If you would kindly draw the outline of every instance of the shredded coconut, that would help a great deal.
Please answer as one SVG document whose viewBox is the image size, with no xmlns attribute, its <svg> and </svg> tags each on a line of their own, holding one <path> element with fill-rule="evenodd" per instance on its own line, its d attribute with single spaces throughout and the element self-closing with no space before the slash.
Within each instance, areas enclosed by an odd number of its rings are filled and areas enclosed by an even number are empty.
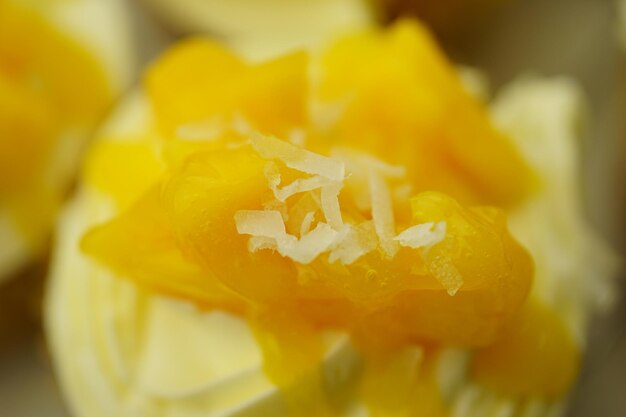
<svg viewBox="0 0 626 417">
<path fill-rule="evenodd" d="M 307 264 L 311 262 L 320 255 L 328 250 L 334 242 L 338 233 L 325 223 L 318 223 L 315 229 L 301 237 L 301 240 L 290 241 L 283 245 L 278 241 L 278 250 L 281 255 L 288 257 L 302 264 Z"/>
<path fill-rule="evenodd" d="M 279 188 L 270 183 L 270 187 L 273 192 L 275 197 L 280 201 L 285 201 L 290 197 L 296 194 L 315 190 L 320 188 L 324 189 L 326 187 L 337 183 L 322 176 L 317 175 L 307 178 L 301 179 L 297 179 L 282 188 Z"/>
<path fill-rule="evenodd" d="M 440 255 L 430 258 L 426 263 L 426 268 L 439 282 L 446 290 L 450 296 L 454 296 L 463 284 L 463 279 L 460 273 L 454 265 L 451 259 L 446 256 Z"/>
<path fill-rule="evenodd" d="M 446 223 L 443 221 L 437 223 L 431 222 L 415 225 L 405 230 L 393 239 L 398 241 L 401 246 L 415 249 L 422 248 L 427 250 L 444 239 L 446 234 Z"/>
<path fill-rule="evenodd" d="M 336 181 L 343 181 L 345 173 L 344 163 L 338 160 L 326 157 L 306 150 L 289 143 L 270 136 L 265 136 L 257 133 L 250 135 L 250 140 L 253 147 L 260 156 L 265 159 L 274 159 L 279 160 L 289 167 L 308 174 L 321 176 Z"/>
<path fill-rule="evenodd" d="M 251 235 L 252 237 L 249 242 L 249 249 L 253 252 L 263 249 L 275 249 L 282 255 L 302 264 L 307 264 L 311 262 L 321 254 L 329 250 L 334 243 L 338 233 L 325 223 L 318 223 L 315 229 L 305 234 L 299 239 L 293 235 L 287 234 L 281 214 L 277 211 L 241 210 L 235 213 L 235 221 L 238 233 Z"/>
<path fill-rule="evenodd" d="M 378 236 L 383 254 L 389 258 L 393 258 L 397 252 L 399 247 L 398 242 L 394 241 L 395 233 L 395 221 L 393 211 L 392 202 L 389 189 L 385 181 L 379 174 L 372 170 L 369 175 L 372 216 L 375 230 Z"/>
<path fill-rule="evenodd" d="M 248 243 L 248 250 L 252 253 L 262 250 L 270 249 L 271 250 L 278 250 L 275 238 L 271 238 L 260 236 L 251 236 Z"/>
<path fill-rule="evenodd" d="M 272 210 L 240 210 L 235 213 L 235 221 L 238 233 L 277 239 L 282 238 L 286 233 L 284 221 L 280 212 Z"/>
<path fill-rule="evenodd" d="M 377 248 L 385 258 L 393 258 L 401 246 L 416 249 L 423 249 L 422 254 L 445 238 L 446 222 L 428 223 L 412 226 L 396 236 L 396 228 L 393 209 L 392 192 L 387 181 L 403 179 L 406 174 L 404 167 L 394 166 L 363 153 L 343 149 L 334 153 L 346 159 L 351 171 L 351 180 L 360 185 L 362 192 L 352 196 L 356 199 L 360 193 L 368 197 L 368 205 L 371 209 L 372 219 L 353 224 L 344 222 L 338 196 L 346 181 L 343 161 L 319 155 L 272 137 L 253 134 L 250 139 L 252 146 L 261 157 L 269 160 L 264 169 L 264 174 L 276 200 L 264 204 L 265 210 L 241 210 L 236 213 L 235 220 L 239 234 L 250 234 L 249 251 L 272 250 L 301 264 L 308 264 L 324 253 L 328 253 L 328 261 L 349 265 Z M 436 262 L 431 265 L 432 271 L 450 293 L 456 292 L 462 283 L 453 265 L 448 265 L 444 262 Z M 308 175 L 280 188 L 281 174 L 276 160 L 295 170 Z M 410 185 L 403 183 L 394 187 L 394 196 L 410 193 Z M 297 194 L 303 194 L 301 198 L 287 205 L 286 199 Z M 325 221 L 320 221 L 313 227 L 317 214 L 321 212 Z"/>
<path fill-rule="evenodd" d="M 351 149 L 340 147 L 333 149 L 332 154 L 333 156 L 346 161 L 349 170 L 358 170 L 364 168 L 375 171 L 379 174 L 386 178 L 399 179 L 406 177 L 406 168 L 403 166 L 390 164 L 369 154 Z"/>
<path fill-rule="evenodd" d="M 336 243 L 329 256 L 329 262 L 333 262 L 338 261 L 345 265 L 351 264 L 358 260 L 359 258 L 376 249 L 378 240 L 373 225 L 371 221 L 366 221 L 356 226 L 346 224 L 341 231 Z"/>
<path fill-rule="evenodd" d="M 306 214 L 303 219 L 300 228 L 300 236 L 303 236 L 309 232 L 311 228 L 313 222 L 315 218 L 315 212 L 311 211 Z"/>
<path fill-rule="evenodd" d="M 340 230 L 343 226 L 343 222 L 339 203 L 338 196 L 343 184 L 337 182 L 325 186 L 321 188 L 321 206 L 327 223 L 336 230 Z"/>
</svg>

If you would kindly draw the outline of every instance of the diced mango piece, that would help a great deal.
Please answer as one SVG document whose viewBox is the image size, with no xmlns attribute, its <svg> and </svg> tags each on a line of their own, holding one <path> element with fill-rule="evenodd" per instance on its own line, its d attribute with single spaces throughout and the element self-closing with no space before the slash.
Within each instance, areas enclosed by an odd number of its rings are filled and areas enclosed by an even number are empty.
<svg viewBox="0 0 626 417">
<path fill-rule="evenodd" d="M 295 269 L 291 263 L 277 255 L 266 251 L 253 253 L 248 250 L 247 241 L 235 230 L 234 213 L 243 207 L 260 209 L 264 201 L 268 200 L 269 192 L 263 172 L 265 162 L 249 147 L 239 149 L 194 155 L 176 172 L 169 179 L 164 189 L 164 197 L 174 229 L 181 240 L 181 247 L 199 263 L 203 265 L 227 285 L 247 297 L 257 300 L 271 299 L 296 288 L 291 278 Z M 251 279 L 263 270 L 263 279 Z"/>
<path fill-rule="evenodd" d="M 179 248 L 175 233 L 169 224 L 168 214 L 160 203 L 161 196 L 159 187 L 153 187 L 125 213 L 104 225 L 95 227 L 86 234 L 81 243 L 82 250 L 106 262 L 109 267 L 121 276 L 131 278 L 139 284 L 151 290 L 182 298 L 192 299 L 208 308 L 219 308 L 239 313 L 244 312 L 244 305 L 237 295 L 227 289 L 209 273 L 190 261 Z"/>
<path fill-rule="evenodd" d="M 335 143 L 365 150 L 388 162 L 406 166 L 416 190 L 423 191 L 432 189 L 448 193 L 465 204 L 485 204 L 509 207 L 524 198 L 532 185 L 531 172 L 510 141 L 493 126 L 483 105 L 465 90 L 453 68 L 439 51 L 429 33 L 422 27 L 412 22 L 400 22 L 384 33 L 374 31 L 357 35 L 341 40 L 329 48 L 323 57 L 320 80 L 319 97 L 323 109 L 339 105 L 344 109 L 330 129 Z"/>
<path fill-rule="evenodd" d="M 149 70 L 145 80 L 145 84 L 160 125 L 168 135 L 175 136 L 178 128 L 189 124 L 215 120 L 227 126 L 237 122 L 237 118 L 241 118 L 255 129 L 269 134 L 284 135 L 294 128 L 307 122 L 308 66 L 308 56 L 302 52 L 294 53 L 269 62 L 253 66 L 245 63 L 216 43 L 205 40 L 193 39 L 182 43 L 170 51 Z"/>
</svg>

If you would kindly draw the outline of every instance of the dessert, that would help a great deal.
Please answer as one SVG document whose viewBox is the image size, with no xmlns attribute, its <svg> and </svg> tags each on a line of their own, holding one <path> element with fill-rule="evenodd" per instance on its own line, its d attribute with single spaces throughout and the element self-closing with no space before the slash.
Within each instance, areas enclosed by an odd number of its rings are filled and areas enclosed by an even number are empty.
<svg viewBox="0 0 626 417">
<path fill-rule="evenodd" d="M 59 0 L 49 1 L 1 0 L 0 5 L 0 280 L 5 279 L 26 262 L 41 253 L 51 229 L 55 214 L 73 176 L 78 160 L 78 154 L 87 136 L 112 103 L 113 99 L 129 81 L 131 70 L 127 28 L 124 22 L 124 8 L 120 1 L 85 0 L 63 1 Z"/>
<path fill-rule="evenodd" d="M 46 315 L 50 347 L 61 384 L 76 416 L 347 416 L 556 415 L 578 372 L 586 322 L 591 313 L 610 303 L 609 257 L 579 216 L 575 182 L 574 138 L 580 95 L 573 81 L 524 79 L 505 89 L 489 110 L 466 88 L 421 23 L 401 20 L 388 30 L 370 29 L 340 38 L 312 52 L 298 51 L 261 63 L 249 63 L 215 42 L 197 38 L 181 42 L 151 66 L 140 88 L 119 107 L 88 154 L 78 193 L 61 220 L 48 291 Z"/>
</svg>

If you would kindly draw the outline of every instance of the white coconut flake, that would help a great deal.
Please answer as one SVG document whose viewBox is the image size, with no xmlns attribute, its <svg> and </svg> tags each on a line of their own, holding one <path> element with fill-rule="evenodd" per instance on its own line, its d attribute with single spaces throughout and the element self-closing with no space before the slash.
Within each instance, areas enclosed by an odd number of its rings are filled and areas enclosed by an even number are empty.
<svg viewBox="0 0 626 417">
<path fill-rule="evenodd" d="M 252 253 L 262 250 L 278 250 L 276 239 L 262 236 L 251 236 L 248 243 L 248 250 Z"/>
<path fill-rule="evenodd" d="M 264 169 L 264 175 L 266 178 L 268 183 L 268 187 L 273 191 L 277 189 L 281 181 L 281 177 L 280 172 L 278 167 L 275 163 L 270 161 L 265 164 Z"/>
<path fill-rule="evenodd" d="M 302 225 L 305 218 L 309 212 L 317 213 L 320 209 L 319 198 L 316 196 L 317 192 L 310 192 L 304 194 L 296 199 L 293 203 L 289 205 L 288 212 L 288 218 L 286 221 L 286 226 L 288 233 L 294 234 L 302 229 Z M 301 232 L 299 235 L 302 236 Z"/>
<path fill-rule="evenodd" d="M 395 222 L 390 191 L 385 181 L 380 174 L 372 170 L 369 176 L 372 216 L 375 230 L 378 236 L 383 254 L 390 258 L 394 257 L 399 248 L 398 242 L 394 240 L 396 234 L 395 227 Z"/>
<path fill-rule="evenodd" d="M 446 235 L 446 221 L 442 221 L 437 223 L 431 222 L 415 225 L 405 230 L 393 239 L 398 241 L 401 246 L 416 249 L 422 248 L 427 250 L 443 240 Z"/>
<path fill-rule="evenodd" d="M 307 234 L 310 230 L 313 222 L 315 218 L 315 212 L 311 211 L 306 214 L 303 219 L 300 228 L 300 236 L 303 236 Z"/>
<path fill-rule="evenodd" d="M 462 286 L 464 281 L 460 273 L 455 266 L 450 258 L 446 256 L 441 255 L 433 257 L 429 257 L 426 262 L 426 268 L 439 282 L 446 290 L 450 296 L 454 296 Z"/>
<path fill-rule="evenodd" d="M 339 147 L 332 150 L 331 154 L 337 158 L 345 161 L 348 169 L 357 171 L 365 169 L 370 170 L 374 170 L 379 174 L 386 178 L 395 179 L 401 179 L 406 177 L 406 168 L 401 165 L 394 165 L 386 162 L 369 154 L 351 149 Z"/>
<path fill-rule="evenodd" d="M 318 223 L 315 229 L 305 234 L 299 239 L 292 235 L 286 233 L 285 224 L 279 211 L 241 210 L 235 213 L 235 221 L 238 233 L 252 236 L 248 243 L 248 248 L 252 252 L 264 249 L 275 249 L 282 255 L 302 264 L 307 264 L 311 262 L 321 254 L 329 250 L 336 240 L 338 233 L 325 223 Z"/>
<path fill-rule="evenodd" d="M 281 188 L 270 186 L 276 198 L 280 201 L 285 201 L 290 197 L 296 194 L 316 190 L 336 183 L 336 182 L 322 176 L 316 175 L 311 177 L 295 180 L 289 184 Z"/>
<path fill-rule="evenodd" d="M 333 262 L 338 261 L 344 265 L 348 265 L 353 263 L 366 254 L 376 249 L 378 240 L 374 227 L 371 221 L 366 221 L 356 226 L 348 224 L 346 224 L 341 231 L 329 255 L 329 262 Z"/>
<path fill-rule="evenodd" d="M 327 223 L 334 229 L 338 231 L 343 227 L 343 222 L 338 197 L 340 191 L 343 186 L 342 183 L 337 182 L 332 184 L 322 187 L 321 192 L 321 206 Z"/>
<path fill-rule="evenodd" d="M 278 250 L 280 254 L 302 264 L 307 264 L 311 262 L 324 252 L 328 251 L 334 242 L 338 233 L 325 223 L 318 223 L 315 229 L 295 241 L 291 240 L 281 240 L 277 241 L 278 245 Z"/>
<path fill-rule="evenodd" d="M 283 238 L 286 234 L 284 222 L 280 212 L 272 210 L 240 210 L 235 213 L 235 223 L 239 234 L 245 234 L 253 236 L 259 236 L 277 239 Z"/>
<path fill-rule="evenodd" d="M 250 136 L 250 140 L 253 147 L 260 156 L 265 159 L 274 159 L 279 160 L 289 167 L 296 170 L 313 175 L 318 175 L 336 181 L 343 181 L 345 174 L 344 162 L 323 156 L 309 151 L 273 137 L 255 133 Z"/>
<path fill-rule="evenodd" d="M 284 221 L 287 222 L 289 219 L 289 214 L 287 206 L 285 202 L 273 199 L 263 203 L 264 210 L 269 211 L 279 211 Z"/>
<path fill-rule="evenodd" d="M 371 202 L 369 176 L 370 172 L 374 171 L 385 179 L 396 181 L 406 178 L 406 168 L 402 166 L 390 164 L 366 153 L 343 147 L 339 147 L 332 150 L 331 155 L 336 158 L 344 161 L 348 175 L 346 182 L 346 188 L 353 198 L 355 203 L 360 210 L 371 210 Z M 411 193 L 410 185 L 403 183 L 394 188 L 393 198 L 399 199 L 400 197 Z"/>
</svg>

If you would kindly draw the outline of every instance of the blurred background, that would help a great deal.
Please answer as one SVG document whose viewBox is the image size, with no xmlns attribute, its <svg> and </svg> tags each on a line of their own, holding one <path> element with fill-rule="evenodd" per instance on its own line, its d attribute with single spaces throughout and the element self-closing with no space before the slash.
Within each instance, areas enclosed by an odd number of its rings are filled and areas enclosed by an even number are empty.
<svg viewBox="0 0 626 417">
<path fill-rule="evenodd" d="M 386 11 L 380 15 L 383 20 L 404 14 L 416 14 L 429 21 L 455 62 L 480 68 L 487 74 L 492 92 L 522 73 L 536 73 L 544 75 L 567 74 L 579 79 L 587 95 L 589 116 L 581 148 L 582 161 L 581 182 L 586 212 L 593 227 L 622 254 L 626 253 L 626 103 L 625 66 L 626 48 L 619 43 L 617 2 L 607 0 L 429 0 L 384 0 Z M 40 302 L 47 259 L 42 259 L 18 272 L 19 276 L 0 287 L 0 416 L 67 416 L 52 376 L 40 327 Z M 626 289 L 625 280 L 620 280 L 621 298 L 609 316 L 596 319 L 589 335 L 589 346 L 580 382 L 572 395 L 569 417 L 593 416 L 616 417 L 626 415 L 626 305 L 623 299 Z M 147 1 L 128 1 L 132 14 L 133 32 L 142 67 L 183 33 L 182 26 L 162 17 L 156 9 L 150 9 Z"/>
</svg>

